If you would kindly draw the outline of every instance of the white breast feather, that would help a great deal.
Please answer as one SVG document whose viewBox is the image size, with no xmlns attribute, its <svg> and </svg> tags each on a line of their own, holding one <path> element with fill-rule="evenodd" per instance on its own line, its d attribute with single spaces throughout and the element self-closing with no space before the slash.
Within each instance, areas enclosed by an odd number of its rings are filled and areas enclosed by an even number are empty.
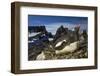
<svg viewBox="0 0 100 76">
<path fill-rule="evenodd" d="M 69 52 L 74 52 L 77 48 L 77 46 L 78 42 L 75 42 L 71 43 L 71 44 L 66 46 L 61 50 L 56 50 L 56 54 L 61 54 Z"/>
</svg>

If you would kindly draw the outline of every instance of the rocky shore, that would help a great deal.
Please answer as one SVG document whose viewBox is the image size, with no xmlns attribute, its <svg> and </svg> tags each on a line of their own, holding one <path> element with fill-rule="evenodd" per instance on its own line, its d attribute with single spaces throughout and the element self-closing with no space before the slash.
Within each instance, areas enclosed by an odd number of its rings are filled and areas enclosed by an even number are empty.
<svg viewBox="0 0 100 76">
<path fill-rule="evenodd" d="M 30 38 L 32 41 L 35 37 L 36 40 L 34 42 L 30 43 L 27 43 L 30 45 L 27 47 L 31 47 L 28 50 L 28 60 L 48 60 L 63 59 L 73 59 L 88 58 L 88 47 L 87 47 L 88 45 L 87 36 L 88 38 L 86 30 L 84 30 L 80 33 L 79 34 L 80 28 L 79 26 L 75 27 L 74 28 L 74 32 L 73 30 L 69 30 L 68 28 L 63 27 L 63 25 L 61 25 L 57 30 L 55 35 L 53 35 L 50 33 L 45 29 L 45 31 L 41 30 L 43 31 L 39 34 Z M 49 40 L 49 38 L 52 38 L 52 40 Z M 73 44 L 76 42 L 78 44 Z M 37 31 L 36 29 L 35 27 L 35 31 Z M 40 27 L 39 28 L 40 30 Z"/>
</svg>

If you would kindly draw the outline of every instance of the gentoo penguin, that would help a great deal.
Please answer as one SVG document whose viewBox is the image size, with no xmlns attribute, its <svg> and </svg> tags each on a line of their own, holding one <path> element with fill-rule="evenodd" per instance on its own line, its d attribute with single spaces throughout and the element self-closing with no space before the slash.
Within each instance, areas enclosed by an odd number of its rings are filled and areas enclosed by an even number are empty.
<svg viewBox="0 0 100 76">
<path fill-rule="evenodd" d="M 45 55 L 43 51 L 37 56 L 36 60 L 45 60 Z"/>
<path fill-rule="evenodd" d="M 43 60 L 47 59 L 47 58 L 46 54 L 47 50 L 46 51 L 42 51 L 36 58 L 36 60 Z M 53 49 L 52 45 L 49 45 L 49 48 L 51 48 L 52 49 Z M 52 53 L 52 54 L 55 52 L 51 51 L 50 50 L 50 49 L 49 50 L 49 52 L 53 52 Z"/>
<path fill-rule="evenodd" d="M 62 54 L 70 52 L 70 53 L 73 52 L 78 49 L 78 47 L 79 41 L 76 41 L 72 43 L 68 45 L 66 45 L 63 49 L 59 50 L 56 50 L 56 54 Z"/>
</svg>

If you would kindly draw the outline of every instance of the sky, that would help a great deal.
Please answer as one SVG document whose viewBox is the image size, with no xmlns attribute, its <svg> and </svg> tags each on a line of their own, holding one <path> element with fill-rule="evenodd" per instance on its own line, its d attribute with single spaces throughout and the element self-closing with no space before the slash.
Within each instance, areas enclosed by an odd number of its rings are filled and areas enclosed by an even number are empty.
<svg viewBox="0 0 100 76">
<path fill-rule="evenodd" d="M 52 32 L 50 33 L 55 34 L 57 29 L 58 28 L 62 25 L 65 27 L 69 27 L 67 28 L 72 29 L 76 26 L 80 25 L 81 32 L 84 28 L 85 29 L 87 30 L 88 26 L 88 18 L 86 17 L 78 17 L 64 16 L 52 16 L 38 15 L 28 15 L 28 26 L 32 26 L 45 25 L 46 28 L 48 32 Z"/>
</svg>

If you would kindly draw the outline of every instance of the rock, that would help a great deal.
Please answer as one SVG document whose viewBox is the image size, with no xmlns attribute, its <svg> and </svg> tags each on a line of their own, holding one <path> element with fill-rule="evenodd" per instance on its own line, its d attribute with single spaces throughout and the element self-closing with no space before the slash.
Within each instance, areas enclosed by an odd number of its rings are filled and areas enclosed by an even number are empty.
<svg viewBox="0 0 100 76">
<path fill-rule="evenodd" d="M 54 37 L 54 41 L 56 41 L 58 38 L 63 36 L 67 34 L 68 29 L 63 27 L 63 25 L 62 25 L 57 29 L 56 33 Z"/>
<path fill-rule="evenodd" d="M 86 30 L 85 31 L 84 29 L 82 34 L 84 38 L 84 40 L 87 40 L 87 36 L 88 38 Z"/>
</svg>

